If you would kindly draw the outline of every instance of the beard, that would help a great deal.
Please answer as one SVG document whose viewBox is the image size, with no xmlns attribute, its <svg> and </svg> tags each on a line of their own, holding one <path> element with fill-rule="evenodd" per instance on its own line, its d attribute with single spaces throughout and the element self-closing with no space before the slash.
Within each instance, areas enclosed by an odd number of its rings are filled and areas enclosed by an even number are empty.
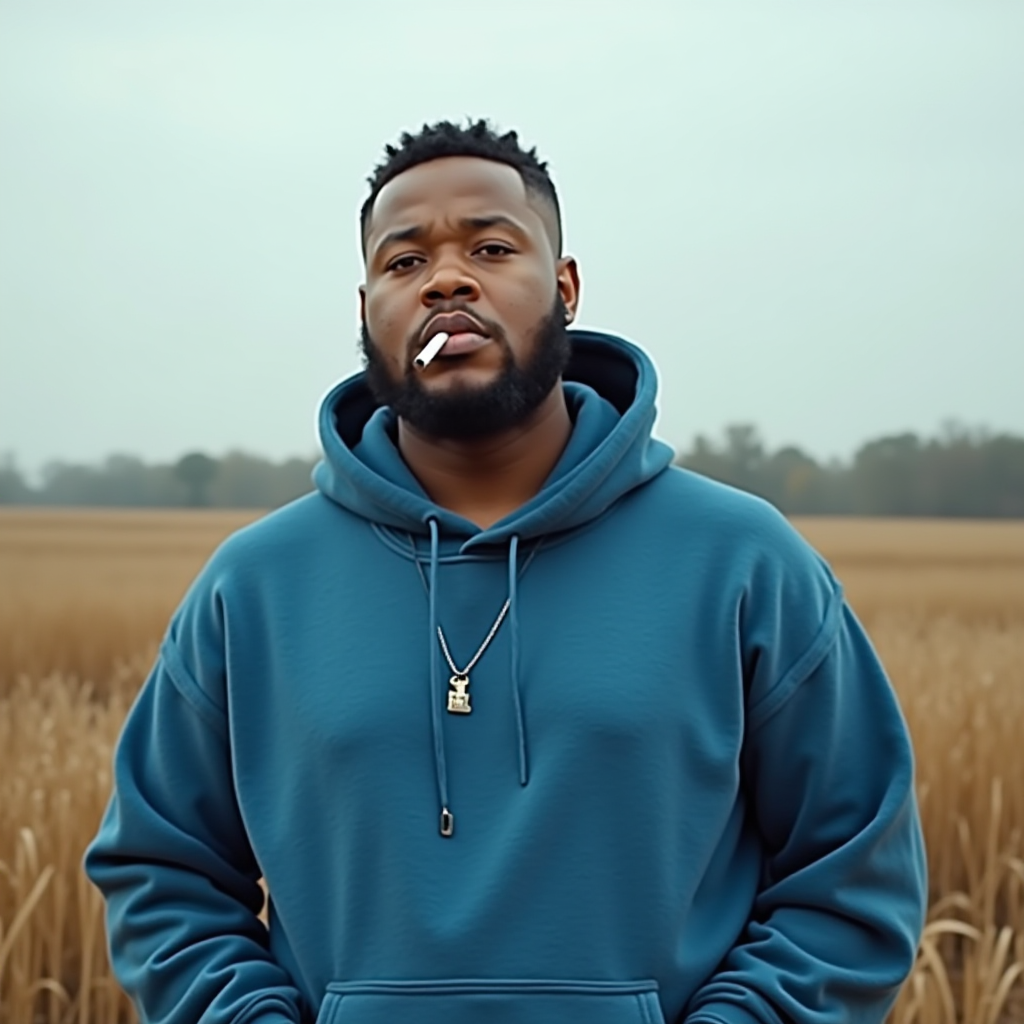
<svg viewBox="0 0 1024 1024">
<path fill-rule="evenodd" d="M 558 382 L 571 357 L 571 343 L 567 332 L 565 304 L 557 295 L 553 308 L 536 328 L 527 359 L 520 365 L 516 363 L 504 333 L 498 325 L 482 320 L 492 340 L 502 348 L 503 362 L 497 377 L 491 383 L 478 387 L 458 386 L 437 394 L 424 387 L 417 371 L 409 364 L 401 377 L 393 377 L 387 361 L 370 335 L 364 319 L 362 326 L 361 341 L 367 384 L 378 404 L 390 407 L 395 414 L 421 433 L 438 439 L 471 440 L 490 437 L 522 424 L 541 404 Z"/>
</svg>

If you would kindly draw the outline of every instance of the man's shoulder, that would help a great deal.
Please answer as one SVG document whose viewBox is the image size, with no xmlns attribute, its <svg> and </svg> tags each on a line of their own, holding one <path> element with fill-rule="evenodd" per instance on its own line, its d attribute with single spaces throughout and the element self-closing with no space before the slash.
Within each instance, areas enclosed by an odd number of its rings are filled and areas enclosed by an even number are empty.
<svg viewBox="0 0 1024 1024">
<path fill-rule="evenodd" d="M 821 577 L 830 575 L 821 557 L 777 508 L 763 498 L 673 465 L 653 482 L 643 500 L 644 532 L 689 563 L 696 559 L 735 573 L 743 579 L 772 567 L 778 571 Z"/>
<path fill-rule="evenodd" d="M 671 465 L 652 482 L 648 489 L 652 512 L 691 527 L 719 534 L 762 535 L 790 534 L 794 532 L 783 514 L 769 502 L 753 494 L 714 480 L 677 465 Z"/>
<path fill-rule="evenodd" d="M 315 490 L 271 512 L 229 535 L 213 553 L 204 570 L 204 575 L 216 579 L 256 574 L 263 575 L 277 567 L 294 569 L 321 556 L 326 544 L 344 546 L 349 540 L 356 517 Z"/>
</svg>

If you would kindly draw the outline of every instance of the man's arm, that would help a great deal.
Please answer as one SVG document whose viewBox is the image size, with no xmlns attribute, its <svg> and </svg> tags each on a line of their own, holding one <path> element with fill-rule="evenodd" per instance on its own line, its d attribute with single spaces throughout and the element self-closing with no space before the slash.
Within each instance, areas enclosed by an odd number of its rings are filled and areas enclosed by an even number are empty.
<svg viewBox="0 0 1024 1024">
<path fill-rule="evenodd" d="M 299 994 L 290 977 L 270 956 L 266 929 L 257 916 L 263 902 L 256 865 L 235 799 L 225 710 L 199 685 L 174 639 L 167 638 L 155 668 L 128 717 L 115 758 L 115 788 L 104 822 L 86 857 L 86 871 L 107 899 L 108 934 L 114 971 L 145 1022 L 192 1024 L 199 1020 L 237 1024 L 294 1024 L 301 1019 Z M 216 646 L 213 636 L 202 638 Z"/>
<path fill-rule="evenodd" d="M 826 625 L 802 666 L 798 662 L 773 685 L 763 688 L 749 710 L 743 769 L 750 806 L 765 845 L 765 869 L 750 923 L 719 969 L 696 993 L 687 1010 L 686 1024 L 720 1024 L 882 1022 L 912 966 L 926 908 L 925 858 L 913 787 L 913 761 L 908 735 L 894 694 L 863 631 L 837 592 L 828 610 L 835 628 Z"/>
</svg>

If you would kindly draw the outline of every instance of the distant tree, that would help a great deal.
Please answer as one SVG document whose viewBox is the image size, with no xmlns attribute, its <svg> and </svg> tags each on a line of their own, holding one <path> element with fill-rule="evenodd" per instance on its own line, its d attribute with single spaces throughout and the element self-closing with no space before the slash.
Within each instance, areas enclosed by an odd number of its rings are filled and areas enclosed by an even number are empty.
<svg viewBox="0 0 1024 1024">
<path fill-rule="evenodd" d="M 816 461 L 797 447 L 786 446 L 768 458 L 765 475 L 770 482 L 765 496 L 781 508 L 804 511 L 819 510 L 814 507 L 820 503 L 820 494 L 822 487 L 822 470 Z"/>
<path fill-rule="evenodd" d="M 725 456 L 734 468 L 735 473 L 741 478 L 748 480 L 751 487 L 756 487 L 762 472 L 766 455 L 764 444 L 756 427 L 750 424 L 740 424 L 725 427 Z"/>
<path fill-rule="evenodd" d="M 729 485 L 757 494 L 786 511 L 829 511 L 828 475 L 814 459 L 798 448 L 790 446 L 769 454 L 756 428 L 748 424 L 731 425 L 725 429 L 723 443 L 717 444 L 699 434 L 692 449 L 677 460 L 680 465 Z"/>
<path fill-rule="evenodd" d="M 688 468 L 724 483 L 759 494 L 764 490 L 763 469 L 765 455 L 764 446 L 756 428 L 748 424 L 726 426 L 724 444 L 716 444 L 703 435 L 698 435 L 690 452 L 680 457 L 678 462 Z"/>
<path fill-rule="evenodd" d="M 851 469 L 852 490 L 856 504 L 855 511 L 870 515 L 888 515 L 901 516 L 922 514 L 924 447 L 919 437 L 912 432 L 873 440 L 860 448 L 855 455 Z"/>
<path fill-rule="evenodd" d="M 987 445 L 984 481 L 984 490 L 989 510 L 987 514 L 1008 517 L 1024 518 L 1024 438 L 1007 435 L 999 435 L 992 438 Z"/>
<path fill-rule="evenodd" d="M 225 507 L 278 507 L 312 490 L 311 474 L 313 462 L 300 459 L 291 459 L 278 465 L 265 459 L 239 452 L 231 452 L 220 461 L 219 473 L 211 489 L 212 504 Z"/>
<path fill-rule="evenodd" d="M 210 504 L 209 487 L 218 474 L 218 462 L 199 451 L 184 455 L 175 465 L 173 474 L 186 486 L 188 493 L 187 503 L 194 507 L 208 506 Z"/>
<path fill-rule="evenodd" d="M 4 453 L 0 458 L 0 504 L 25 504 L 32 502 L 33 492 L 24 479 L 13 456 L 9 453 Z"/>
</svg>

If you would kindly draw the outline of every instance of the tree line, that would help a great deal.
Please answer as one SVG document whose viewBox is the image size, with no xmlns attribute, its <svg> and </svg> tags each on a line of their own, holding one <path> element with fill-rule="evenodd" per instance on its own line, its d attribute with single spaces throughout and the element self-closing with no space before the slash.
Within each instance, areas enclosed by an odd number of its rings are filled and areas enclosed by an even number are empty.
<svg viewBox="0 0 1024 1024">
<path fill-rule="evenodd" d="M 891 516 L 1024 517 L 1024 437 L 949 427 L 933 439 L 907 433 L 880 438 L 864 444 L 849 461 L 819 462 L 798 447 L 788 446 L 770 451 L 753 425 L 729 426 L 718 440 L 698 435 L 688 450 L 678 455 L 677 464 L 763 497 L 788 514 L 839 514 Z M 293 458 L 279 463 L 236 451 L 218 459 L 194 451 L 173 463 L 150 465 L 137 458 L 118 454 L 94 466 L 55 462 L 45 468 L 38 483 L 29 482 L 10 456 L 0 462 L 0 504 L 67 506 L 203 507 L 266 508 L 278 506 L 311 490 L 312 459 Z"/>
<path fill-rule="evenodd" d="M 172 463 L 151 465 L 135 457 L 115 454 L 96 466 L 54 462 L 44 468 L 39 482 L 33 486 L 9 456 L 0 466 L 0 504 L 72 506 L 269 508 L 279 506 L 313 489 L 310 476 L 315 459 L 293 458 L 280 463 L 236 451 L 218 459 L 195 451 Z"/>
<path fill-rule="evenodd" d="M 768 452 L 754 426 L 729 426 L 719 442 L 698 435 L 689 451 L 677 460 L 687 468 L 764 497 L 787 514 L 838 514 L 880 516 L 915 516 L 1013 518 L 1024 517 L 1024 437 L 947 427 L 939 437 L 923 438 L 911 432 L 883 437 L 862 445 L 849 462 L 833 461 L 822 464 L 792 445 Z"/>
</svg>

